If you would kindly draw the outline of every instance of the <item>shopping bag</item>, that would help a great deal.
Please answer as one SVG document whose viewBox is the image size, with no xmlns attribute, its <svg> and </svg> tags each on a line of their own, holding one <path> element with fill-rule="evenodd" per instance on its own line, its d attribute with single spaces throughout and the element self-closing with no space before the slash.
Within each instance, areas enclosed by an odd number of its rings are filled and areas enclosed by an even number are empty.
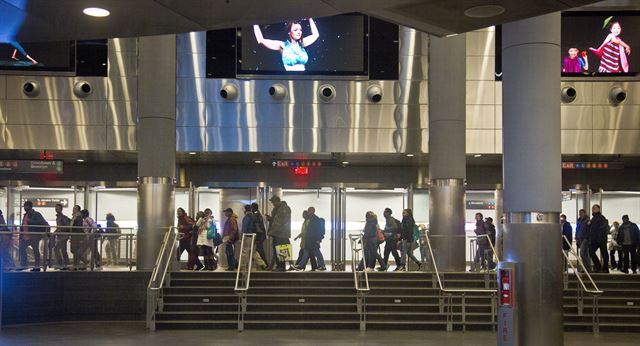
<svg viewBox="0 0 640 346">
<path fill-rule="evenodd" d="M 290 261 L 294 260 L 292 258 L 292 245 L 290 244 L 282 244 L 280 245 L 276 245 L 276 251 L 280 262 Z"/>
</svg>

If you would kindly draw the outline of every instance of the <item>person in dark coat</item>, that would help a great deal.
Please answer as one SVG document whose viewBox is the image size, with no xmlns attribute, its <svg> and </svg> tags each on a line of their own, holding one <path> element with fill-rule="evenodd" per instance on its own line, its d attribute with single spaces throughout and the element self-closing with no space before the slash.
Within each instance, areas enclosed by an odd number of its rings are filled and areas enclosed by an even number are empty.
<svg viewBox="0 0 640 346">
<path fill-rule="evenodd" d="M 32 227 L 35 226 L 50 226 L 41 214 L 33 209 L 33 205 L 31 201 L 25 201 L 23 205 L 24 213 L 21 225 L 19 250 L 21 269 L 27 269 L 27 248 L 31 247 L 33 251 L 35 260 L 34 267 L 31 271 L 41 271 L 41 259 L 39 247 L 40 242 L 43 238 L 41 234 L 29 234 L 35 232 L 39 233 L 44 232 L 49 232 L 49 227 Z"/>
<path fill-rule="evenodd" d="M 315 213 L 316 212 L 314 207 L 309 207 L 307 210 L 307 219 L 308 221 L 304 238 L 304 244 L 300 244 L 304 247 L 304 254 L 296 268 L 297 269 L 304 269 L 306 266 L 307 260 L 311 260 L 312 271 L 319 269 L 318 261 L 317 260 L 320 249 L 320 243 L 324 236 L 324 219 L 318 217 Z"/>
<path fill-rule="evenodd" d="M 598 272 L 609 273 L 609 268 L 608 264 L 609 260 L 609 255 L 607 249 L 607 242 L 609 227 L 607 219 L 602 215 L 600 206 L 596 204 L 592 206 L 592 218 L 588 225 L 588 238 L 590 243 L 589 254 L 593 263 L 593 271 Z M 602 265 L 596 253 L 599 248 L 602 259 Z"/>
<path fill-rule="evenodd" d="M 81 212 L 81 208 L 79 205 L 75 205 L 72 210 L 73 211 L 72 218 L 72 224 L 71 233 L 78 234 L 71 237 L 70 240 L 71 247 L 71 251 L 73 255 L 73 270 L 85 269 L 88 264 L 87 255 L 87 242 L 84 236 L 80 236 L 84 234 L 83 225 L 83 218 Z M 82 262 L 83 267 L 80 267 L 80 262 Z"/>
<path fill-rule="evenodd" d="M 622 218 L 623 222 L 619 229 L 617 236 L 617 243 L 622 246 L 623 260 L 623 272 L 628 273 L 629 271 L 629 265 L 631 262 L 631 268 L 634 275 L 637 271 L 637 256 L 636 249 L 640 243 L 640 231 L 638 227 L 635 223 L 630 222 L 628 215 L 623 215 Z"/>
<path fill-rule="evenodd" d="M 562 243 L 562 247 L 564 251 L 568 251 L 571 249 L 573 238 L 573 231 L 570 223 L 567 222 L 565 214 L 561 214 L 560 217 L 560 221 L 562 229 L 563 240 Z"/>
<path fill-rule="evenodd" d="M 264 248 L 264 244 L 266 240 L 266 229 L 263 216 L 259 210 L 259 206 L 256 202 L 251 204 L 251 209 L 255 217 L 256 245 L 256 250 L 264 262 L 268 264 L 268 259 Z"/>
<path fill-rule="evenodd" d="M 177 256 L 178 262 L 184 251 L 188 252 L 187 270 L 201 270 L 204 266 L 199 259 L 197 247 L 195 245 L 195 238 L 193 235 L 193 230 L 195 222 L 186 212 L 183 208 L 178 208 L 177 211 L 179 242 Z"/>
<path fill-rule="evenodd" d="M 69 239 L 69 235 L 61 235 L 58 233 L 66 233 L 70 232 L 69 226 L 71 225 L 71 219 L 63 214 L 63 205 L 59 203 L 55 205 L 56 217 L 56 229 L 54 233 L 55 238 L 52 238 L 54 244 L 53 249 L 56 260 L 61 270 L 68 270 L 69 264 L 69 258 L 67 250 L 67 246 Z"/>
</svg>

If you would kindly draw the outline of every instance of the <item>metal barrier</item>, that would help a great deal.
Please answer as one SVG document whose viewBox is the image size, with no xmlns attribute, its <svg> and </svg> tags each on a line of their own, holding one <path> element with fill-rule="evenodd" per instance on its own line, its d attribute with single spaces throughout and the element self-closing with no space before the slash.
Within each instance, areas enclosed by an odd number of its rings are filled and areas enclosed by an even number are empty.
<svg viewBox="0 0 640 346">
<path fill-rule="evenodd" d="M 580 286 L 576 286 L 577 304 L 578 314 L 582 316 L 584 311 L 584 293 L 589 294 L 592 298 L 592 316 L 593 334 L 599 334 L 599 296 L 605 292 L 601 290 L 596 285 L 579 255 L 571 248 L 566 251 L 562 250 L 566 263 L 570 266 L 579 282 Z M 587 277 L 594 289 L 588 289 L 580 274 L 581 273 L 573 264 L 570 259 L 568 253 L 573 254 L 576 258 L 577 265 L 581 266 L 583 272 Z M 565 289 L 568 289 L 568 267 L 565 270 L 565 279 L 564 281 Z M 566 236 L 563 235 L 563 242 L 570 243 Z"/>
<path fill-rule="evenodd" d="M 478 245 L 478 240 L 482 238 L 486 238 L 490 246 L 492 254 L 491 253 L 492 258 L 496 261 L 495 263 L 499 262 L 500 258 L 498 257 L 496 249 L 491 238 L 488 234 L 480 234 L 482 235 L 466 236 L 469 240 L 469 247 L 470 261 L 472 265 L 475 263 L 475 259 Z M 486 258 L 487 254 L 485 250 L 485 254 L 482 254 L 483 258 Z M 491 270 L 487 267 L 487 271 Z"/>
<path fill-rule="evenodd" d="M 45 270 L 52 268 L 77 270 L 81 269 L 100 270 L 102 266 L 103 253 L 112 254 L 115 260 L 113 264 L 118 265 L 124 258 L 124 264 L 132 271 L 134 264 L 134 254 L 136 235 L 133 228 L 66 226 L 59 226 L 31 225 L 27 226 L 7 224 L 0 224 L 0 229 L 13 229 L 6 231 L 0 231 L 0 254 L 5 260 L 5 270 L 14 270 L 18 271 L 27 269 L 31 263 L 30 256 L 34 260 L 42 255 L 39 263 L 33 263 L 34 268 Z M 40 229 L 43 231 L 35 232 L 31 231 L 27 232 L 22 231 L 22 226 L 30 229 Z M 33 255 L 29 256 L 26 247 L 32 247 Z M 122 258 L 122 247 L 123 241 L 125 254 Z M 30 241 L 26 246 L 20 243 Z M 26 236 L 34 238 L 25 240 Z M 51 233 L 50 229 L 57 229 Z M 72 259 L 74 264 L 69 263 Z"/>
<path fill-rule="evenodd" d="M 152 331 L 155 331 L 155 310 L 162 311 L 162 301 L 161 290 L 164 285 L 167 278 L 169 266 L 172 261 L 176 260 L 175 253 L 176 243 L 178 238 L 177 227 L 170 227 L 165 234 L 156 262 L 153 269 L 149 283 L 147 287 L 146 318 L 146 327 Z"/>
<path fill-rule="evenodd" d="M 356 291 L 357 309 L 360 319 L 360 330 L 362 331 L 366 330 L 366 295 L 370 290 L 368 274 L 365 261 L 363 235 L 358 233 L 359 234 L 350 234 L 349 237 L 351 245 L 352 263 L 351 263 L 354 276 L 354 287 Z M 358 270 L 359 262 L 363 261 L 362 270 Z"/>
<path fill-rule="evenodd" d="M 237 270 L 234 290 L 238 297 L 238 331 L 241 332 L 244 330 L 244 319 L 247 309 L 247 294 L 250 287 L 251 272 L 252 270 L 253 254 L 255 250 L 255 244 L 256 234 L 248 233 L 243 233 L 242 236 L 240 248 L 241 248 L 239 257 Z M 248 260 L 243 261 L 244 257 L 248 257 Z M 249 248 L 244 248 L 246 243 Z M 244 241 L 249 238 L 248 242 Z"/>
<path fill-rule="evenodd" d="M 451 289 L 445 288 L 438 268 L 430 241 L 430 236 L 426 236 L 426 240 L 434 271 L 436 277 L 440 295 L 439 302 L 440 313 L 446 314 L 446 331 L 453 331 L 453 295 L 460 295 L 461 299 L 461 320 L 463 332 L 466 331 L 466 294 L 471 293 L 491 293 L 491 320 L 493 332 L 496 330 L 496 318 L 497 296 L 497 289 Z"/>
</svg>

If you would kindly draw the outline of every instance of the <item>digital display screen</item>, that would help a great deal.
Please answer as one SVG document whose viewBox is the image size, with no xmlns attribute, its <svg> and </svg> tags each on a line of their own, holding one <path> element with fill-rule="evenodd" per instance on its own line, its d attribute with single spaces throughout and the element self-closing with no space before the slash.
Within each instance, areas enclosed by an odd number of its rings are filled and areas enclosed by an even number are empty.
<svg viewBox="0 0 640 346">
<path fill-rule="evenodd" d="M 75 41 L 46 42 L 30 43 L 24 43 L 13 41 L 0 43 L 0 70 L 17 71 L 41 71 L 64 72 L 75 72 Z"/>
<path fill-rule="evenodd" d="M 615 76 L 636 75 L 640 70 L 640 62 L 637 58 L 640 54 L 640 12 L 591 12 L 591 11 L 562 12 L 561 53 L 562 51 L 561 67 L 563 75 L 580 75 Z"/>
<path fill-rule="evenodd" d="M 237 74 L 242 75 L 344 75 L 350 76 L 368 75 L 368 17 L 360 14 L 347 14 L 320 18 L 307 18 L 266 25 L 256 25 L 240 28 L 237 32 Z"/>
</svg>

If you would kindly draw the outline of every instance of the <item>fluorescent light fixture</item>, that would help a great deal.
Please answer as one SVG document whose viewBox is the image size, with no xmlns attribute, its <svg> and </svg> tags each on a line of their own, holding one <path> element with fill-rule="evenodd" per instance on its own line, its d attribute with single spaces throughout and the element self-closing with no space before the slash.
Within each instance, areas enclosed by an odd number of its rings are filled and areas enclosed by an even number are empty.
<svg viewBox="0 0 640 346">
<path fill-rule="evenodd" d="M 473 155 L 474 158 L 478 158 L 482 156 L 481 154 L 477 154 Z"/>
<path fill-rule="evenodd" d="M 75 161 L 80 162 L 84 162 L 84 159 L 78 159 Z"/>
<path fill-rule="evenodd" d="M 343 165 L 347 165 L 350 163 L 347 161 L 343 161 L 342 163 Z"/>
<path fill-rule="evenodd" d="M 256 164 L 260 164 L 263 162 L 260 160 L 255 160 L 254 163 Z"/>
<path fill-rule="evenodd" d="M 405 155 L 408 157 L 412 157 L 415 155 L 411 153 L 409 153 Z"/>
<path fill-rule="evenodd" d="M 83 10 L 83 14 L 94 17 L 106 17 L 110 15 L 110 12 L 107 10 L 102 8 L 92 7 L 88 7 Z"/>
<path fill-rule="evenodd" d="M 196 155 L 196 152 L 189 152 L 189 155 Z"/>
</svg>

